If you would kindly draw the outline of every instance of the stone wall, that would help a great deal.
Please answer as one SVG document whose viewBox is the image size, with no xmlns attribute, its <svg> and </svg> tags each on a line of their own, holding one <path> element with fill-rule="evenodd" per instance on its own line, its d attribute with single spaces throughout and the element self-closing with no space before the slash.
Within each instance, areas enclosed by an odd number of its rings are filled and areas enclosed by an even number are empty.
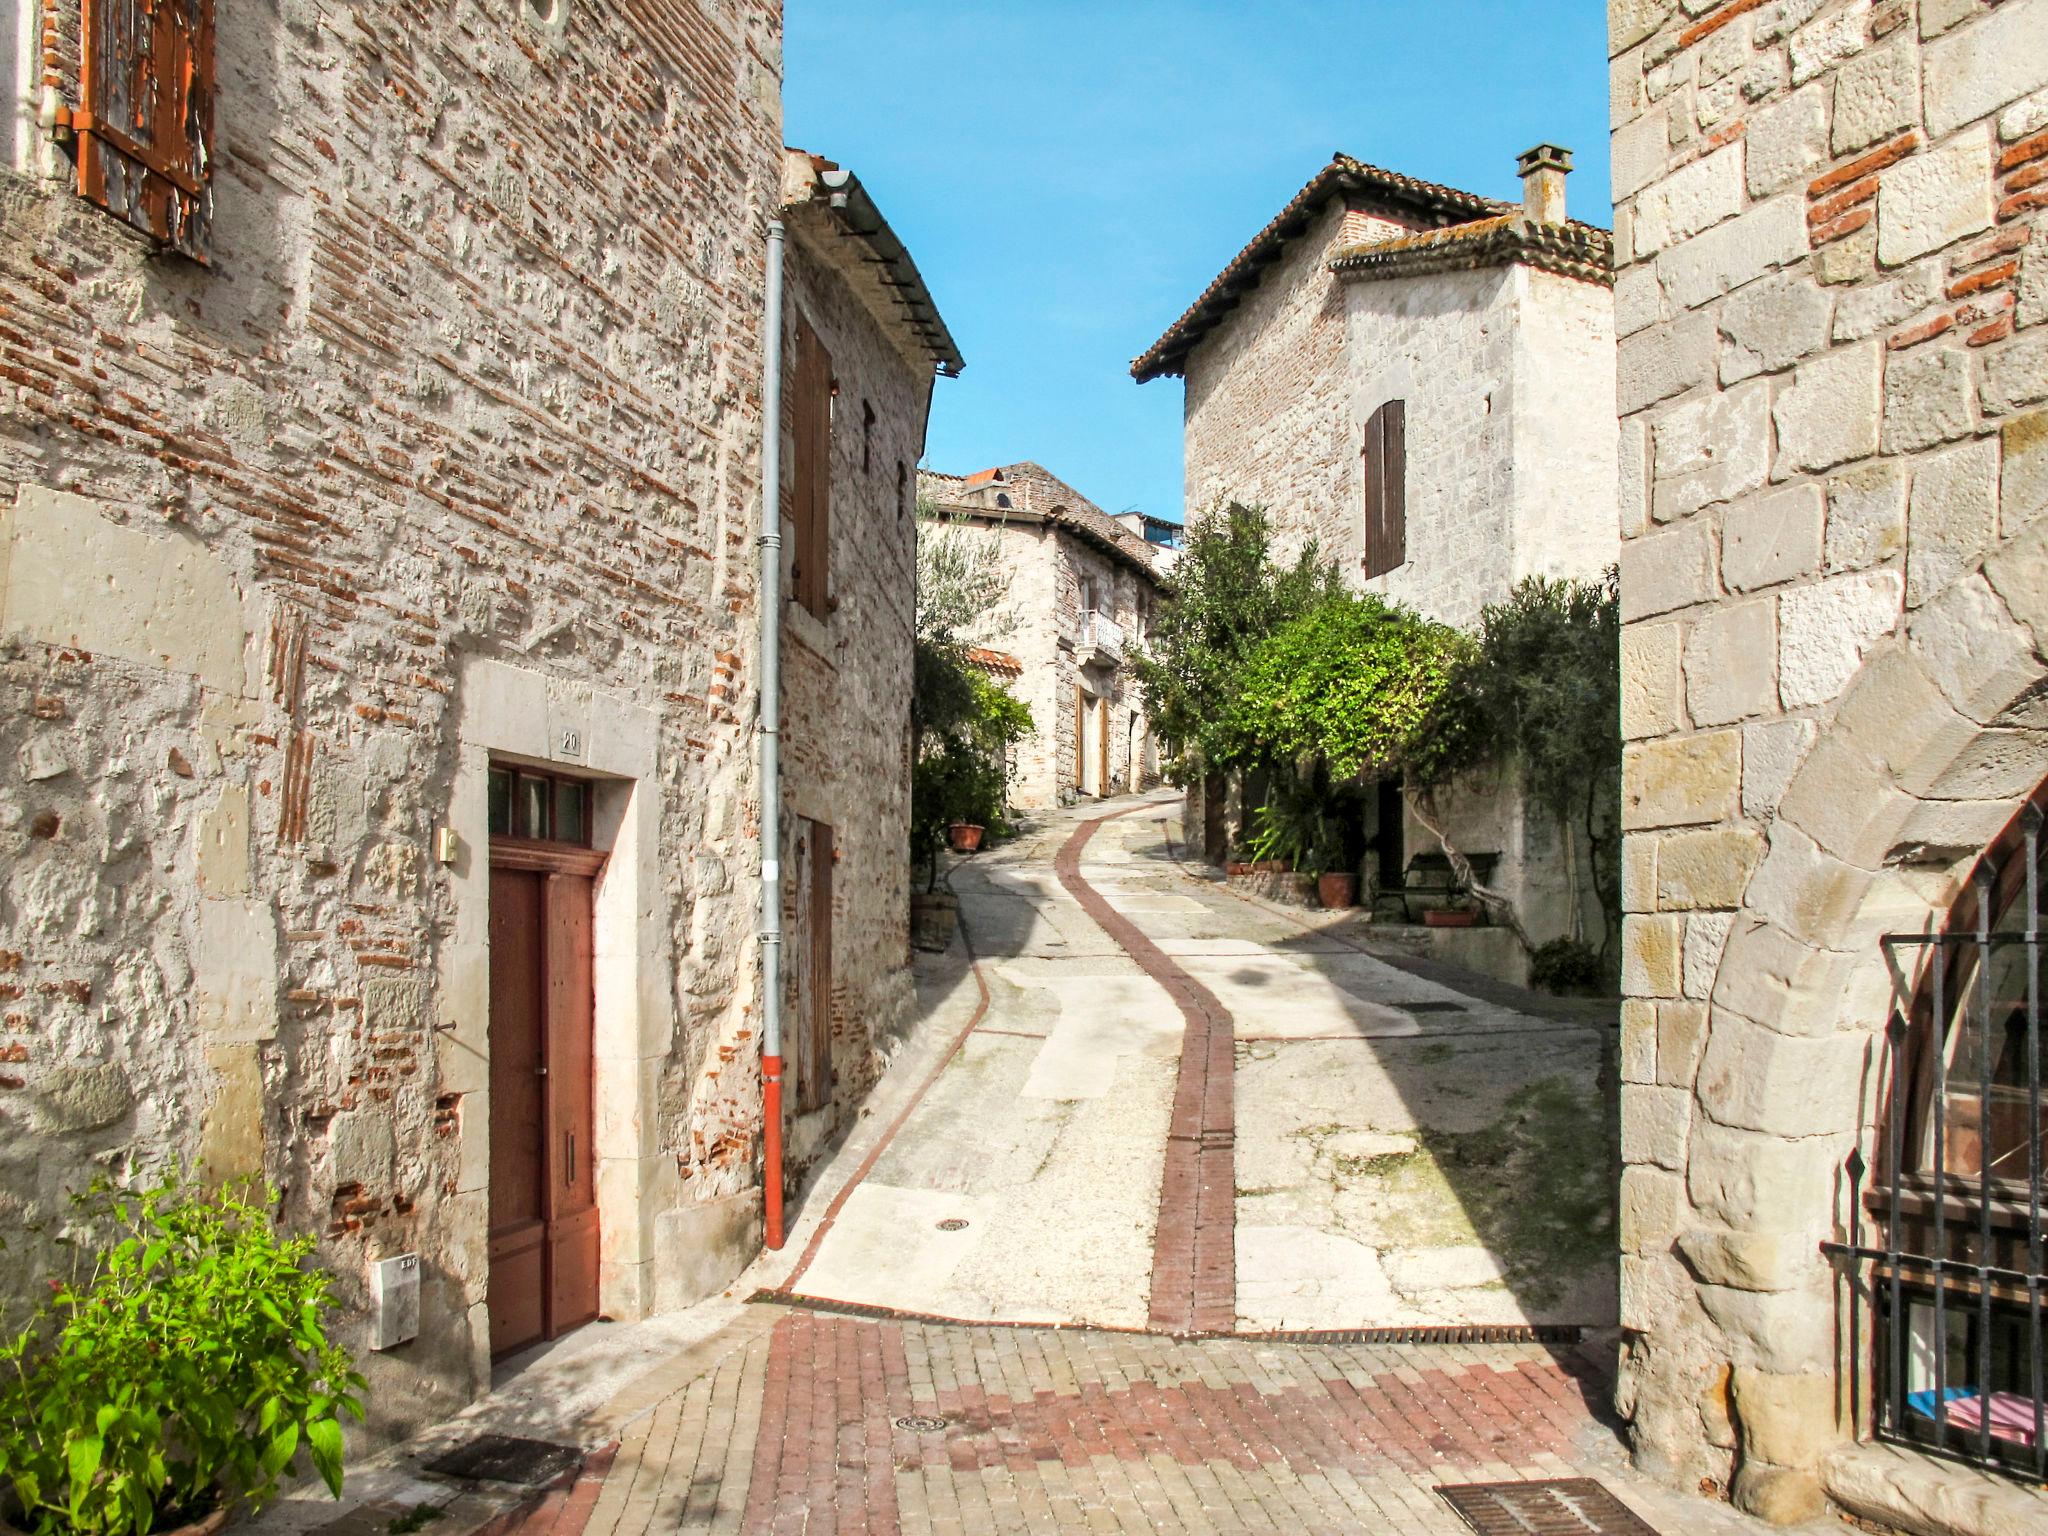
<svg viewBox="0 0 2048 1536">
<path fill-rule="evenodd" d="M 1847 1300 L 1816 1245 L 1849 1229 L 1844 1157 L 1874 1134 L 1884 1021 L 1897 998 L 1879 936 L 1937 923 L 1974 857 L 2048 770 L 2038 703 L 2048 622 L 2048 326 L 2048 186 L 2048 0 L 1778 0 L 1767 5 L 1617 0 L 1611 5 L 1626 756 L 1622 1406 L 1642 1461 L 1681 1480 L 1731 1478 L 1738 1503 L 1780 1519 L 1813 1509 L 1826 1447 L 1858 1431 Z"/>
<path fill-rule="evenodd" d="M 62 1212 L 61 1193 L 99 1168 L 204 1156 L 215 1174 L 259 1170 L 282 1189 L 287 1221 L 319 1233 L 350 1309 L 363 1304 L 369 1260 L 418 1250 L 424 1271 L 421 1337 L 367 1361 L 374 1438 L 446 1415 L 487 1383 L 488 966 L 484 770 L 495 753 L 598 774 L 597 832 L 612 854 L 598 894 L 598 1148 L 605 1312 L 623 1318 L 722 1286 L 758 1244 L 754 688 L 763 228 L 778 199 L 780 12 L 775 4 L 676 0 L 644 31 L 605 6 L 569 6 L 564 26 L 532 24 L 526 6 L 332 7 L 220 0 L 213 266 L 163 259 L 68 190 L 61 155 L 37 137 L 0 181 L 0 756 L 13 776 L 0 807 L 6 862 L 0 936 L 0 1216 L 11 1231 Z M 793 292 L 837 338 L 852 394 L 883 405 L 891 494 L 860 487 L 841 500 L 842 606 L 829 632 L 791 637 L 792 809 L 837 819 L 843 840 L 841 1112 L 873 1070 L 859 1033 L 892 1021 L 902 1002 L 901 709 L 909 529 L 893 503 L 893 462 L 921 446 L 923 387 L 885 358 L 828 276 L 796 264 Z M 10 1243 L 0 1288 L 19 1298 L 46 1252 Z M 835 464 L 860 451 L 858 425 L 834 433 Z M 861 774 L 857 819 L 833 775 Z"/>
<path fill-rule="evenodd" d="M 1227 323 L 1205 337 L 1187 359 L 1185 382 L 1184 474 L 1186 511 L 1191 518 L 1230 501 L 1265 506 L 1275 516 L 1281 549 L 1289 556 L 1318 529 L 1305 520 L 1315 510 L 1354 506 L 1358 424 L 1350 419 L 1344 296 L 1326 265 L 1347 232 L 1343 202 L 1334 199 L 1245 295 Z"/>
</svg>

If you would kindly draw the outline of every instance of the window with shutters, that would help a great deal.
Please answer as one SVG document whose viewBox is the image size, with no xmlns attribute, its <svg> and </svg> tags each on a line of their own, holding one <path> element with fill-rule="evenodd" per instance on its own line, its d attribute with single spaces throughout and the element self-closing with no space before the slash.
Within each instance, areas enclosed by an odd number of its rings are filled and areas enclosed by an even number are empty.
<svg viewBox="0 0 2048 1536">
<path fill-rule="evenodd" d="M 78 105 L 67 114 L 73 132 L 79 193 L 142 232 L 201 263 L 209 260 L 214 79 L 214 0 L 82 0 Z"/>
<path fill-rule="evenodd" d="M 831 357 L 809 323 L 798 317 L 792 405 L 794 430 L 794 535 L 792 597 L 821 620 L 829 614 L 830 469 L 833 390 Z"/>
<path fill-rule="evenodd" d="M 1406 562 L 1405 529 L 1405 402 L 1391 399 L 1380 406 L 1367 421 L 1362 451 L 1364 576 L 1369 579 L 1393 570 Z"/>
</svg>

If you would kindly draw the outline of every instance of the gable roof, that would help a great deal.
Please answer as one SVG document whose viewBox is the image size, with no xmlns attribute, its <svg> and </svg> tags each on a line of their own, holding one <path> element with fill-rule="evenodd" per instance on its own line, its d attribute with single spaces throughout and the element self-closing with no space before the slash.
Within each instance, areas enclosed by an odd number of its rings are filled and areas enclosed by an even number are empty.
<svg viewBox="0 0 2048 1536">
<path fill-rule="evenodd" d="M 1287 241 L 1301 236 L 1334 196 L 1345 195 L 1398 212 L 1421 227 L 1412 235 L 1389 242 L 1387 248 L 1437 240 L 1463 230 L 1477 239 L 1492 236 L 1497 242 L 1485 248 L 1486 261 L 1473 260 L 1473 246 L 1462 242 L 1435 248 L 1443 266 L 1526 259 L 1569 276 L 1595 276 L 1578 268 L 1597 260 L 1611 270 L 1611 238 L 1606 231 L 1577 220 L 1544 228 L 1558 231 L 1560 238 L 1501 239 L 1497 227 L 1519 223 L 1520 203 L 1500 201 L 1374 166 L 1340 152 L 1230 261 L 1182 316 L 1130 366 L 1137 382 L 1184 373 L 1187 356 L 1262 279 L 1265 269 L 1280 259 Z M 1369 248 L 1347 246 L 1338 257 L 1354 258 Z M 1337 270 L 1364 271 L 1372 264 L 1360 260 Z M 1407 270 L 1432 270 L 1415 257 Z M 1557 265 L 1537 257 L 1554 253 Z"/>
<path fill-rule="evenodd" d="M 1239 295 L 1256 286 L 1266 267 L 1279 259 L 1285 242 L 1300 235 L 1334 195 L 1355 194 L 1394 206 L 1431 225 L 1458 223 L 1509 211 L 1512 205 L 1375 166 L 1338 152 L 1224 268 L 1180 318 L 1131 365 L 1131 374 L 1141 383 L 1160 376 L 1182 374 L 1187 353 L 1239 303 Z"/>
<path fill-rule="evenodd" d="M 1159 548 L 1130 531 L 1076 489 L 1033 461 L 1022 461 L 961 476 L 920 468 L 919 481 L 941 485 L 947 481 L 964 489 L 1000 480 L 1018 494 L 1014 507 L 1007 509 L 946 501 L 942 489 L 938 496 L 943 510 L 989 520 L 1040 520 L 1072 535 L 1157 583 L 1161 574 L 1156 559 Z"/>
</svg>

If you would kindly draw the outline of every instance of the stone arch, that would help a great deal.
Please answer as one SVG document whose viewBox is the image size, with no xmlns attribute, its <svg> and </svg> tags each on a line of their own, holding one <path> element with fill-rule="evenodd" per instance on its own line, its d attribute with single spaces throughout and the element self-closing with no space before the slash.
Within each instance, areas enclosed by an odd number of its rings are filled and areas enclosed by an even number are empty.
<svg viewBox="0 0 2048 1536">
<path fill-rule="evenodd" d="M 2036 524 L 1908 616 L 1898 632 L 1869 648 L 1779 799 L 1716 967 L 1690 1077 L 1674 1247 L 1689 1286 L 1663 1283 L 1651 1306 L 1708 1324 L 1631 1336 L 1624 1385 L 1649 1449 L 1698 1441 L 1699 1425 L 1655 1424 L 1659 1415 L 1698 1413 L 1712 1441 L 1735 1452 L 1737 1500 L 1754 1509 L 1807 1503 L 1821 1455 L 1860 1423 L 1845 1310 L 1849 1290 L 1818 1245 L 1846 1235 L 1851 1204 L 1843 1163 L 1856 1146 L 1869 1158 L 1881 1108 L 1885 1021 L 1916 980 L 1879 945 L 1886 932 L 1921 931 L 1943 919 L 1979 857 L 2048 773 L 2048 528 Z"/>
</svg>

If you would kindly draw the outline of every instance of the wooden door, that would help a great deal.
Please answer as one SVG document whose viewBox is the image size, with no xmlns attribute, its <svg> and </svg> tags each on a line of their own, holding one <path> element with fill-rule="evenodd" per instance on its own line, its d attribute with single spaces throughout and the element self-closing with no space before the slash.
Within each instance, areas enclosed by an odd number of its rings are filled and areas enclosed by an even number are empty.
<svg viewBox="0 0 2048 1536">
<path fill-rule="evenodd" d="M 1097 793 L 1106 799 L 1112 792 L 1110 726 L 1109 704 L 1106 698 L 1097 699 L 1097 724 L 1096 729 L 1098 752 L 1097 777 Z"/>
<path fill-rule="evenodd" d="M 1074 692 L 1074 733 L 1075 747 L 1074 770 L 1074 786 L 1077 791 L 1086 792 L 1086 777 L 1087 699 L 1084 688 L 1077 682 Z"/>
<path fill-rule="evenodd" d="M 831 1051 L 834 831 L 830 825 L 800 817 L 796 819 L 790 879 L 785 887 L 784 910 L 789 979 L 785 985 L 785 1081 L 791 1085 L 795 1110 L 803 1114 L 829 1104 L 833 1082 Z"/>
<path fill-rule="evenodd" d="M 593 878 L 590 874 L 546 868 L 544 855 L 531 855 L 517 865 L 501 866 L 494 855 L 490 884 L 490 1072 L 489 1304 L 492 1354 L 497 1357 L 562 1334 L 598 1316 L 599 1228 L 592 1151 L 594 1116 Z"/>
</svg>

